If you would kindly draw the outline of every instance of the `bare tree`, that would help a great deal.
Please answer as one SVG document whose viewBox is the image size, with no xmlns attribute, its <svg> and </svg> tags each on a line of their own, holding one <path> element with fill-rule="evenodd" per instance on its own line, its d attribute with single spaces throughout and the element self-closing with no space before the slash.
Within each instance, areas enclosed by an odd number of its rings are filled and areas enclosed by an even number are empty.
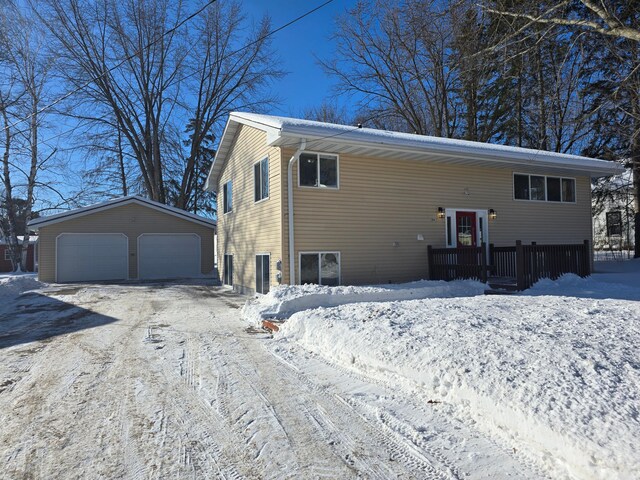
<svg viewBox="0 0 640 480">
<path fill-rule="evenodd" d="M 380 122 L 401 120 L 406 131 L 450 137 L 456 135 L 458 124 L 454 99 L 450 96 L 454 88 L 455 76 L 448 67 L 450 56 L 449 46 L 451 32 L 435 2 L 414 0 L 406 3 L 406 9 L 397 2 L 373 2 L 359 1 L 355 7 L 337 21 L 337 29 L 332 38 L 336 45 L 336 58 L 321 62 L 327 72 L 338 79 L 340 89 L 361 99 L 359 106 L 368 112 Z"/>
<path fill-rule="evenodd" d="M 214 154 L 212 147 L 230 111 L 237 109 L 255 110 L 264 108 L 277 100 L 263 93 L 270 82 L 285 74 L 273 65 L 274 55 L 269 46 L 270 21 L 267 17 L 263 18 L 256 29 L 247 36 L 241 34 L 247 21 L 239 2 L 233 1 L 224 5 L 217 3 L 208 8 L 202 15 L 195 19 L 188 33 L 189 43 L 194 47 L 186 59 L 183 72 L 186 109 L 189 120 L 184 127 L 188 137 L 185 142 L 188 150 L 182 153 L 184 164 L 177 186 L 174 203 L 181 208 L 198 209 L 197 195 L 202 195 L 204 172 L 208 171 Z"/>
<path fill-rule="evenodd" d="M 494 8 L 485 5 L 485 9 L 489 12 L 514 18 L 524 19 L 530 24 L 543 24 L 567 27 L 577 30 L 605 35 L 640 42 L 640 29 L 637 22 L 634 22 L 632 18 L 621 16 L 619 10 L 627 8 L 634 8 L 634 1 L 623 1 L 566 0 L 559 2 L 555 2 L 540 12 L 533 13 L 529 11 L 516 11 L 504 8 Z M 582 6 L 579 16 L 569 15 L 575 12 L 577 6 Z M 639 8 L 636 3 L 635 8 Z"/>
<path fill-rule="evenodd" d="M 262 93 L 272 80 L 282 74 L 273 64 L 273 54 L 269 47 L 269 21 L 265 17 L 254 30 L 249 27 L 238 2 L 202 2 L 197 15 L 187 15 L 183 3 L 166 0 L 42 0 L 46 7 L 39 13 L 57 42 L 60 53 L 61 73 L 70 88 L 78 92 L 67 106 L 74 117 L 102 133 L 120 134 L 121 138 L 117 152 L 104 156 L 113 159 L 122 167 L 122 158 L 133 158 L 143 192 L 154 200 L 186 208 L 193 207 L 194 197 L 198 198 L 196 210 L 205 203 L 196 191 L 201 188 L 199 171 L 206 167 L 207 150 L 221 132 L 223 121 L 229 111 L 242 108 L 257 109 L 273 101 Z M 107 153 L 113 148 L 113 142 L 107 145 Z"/>
<path fill-rule="evenodd" d="M 0 115 L 2 131 L 2 170 L 0 174 L 3 189 L 2 208 L 5 212 L 5 221 L 0 223 L 1 234 L 7 242 L 15 271 L 24 269 L 30 232 L 24 226 L 31 219 L 37 188 L 49 188 L 39 181 L 55 151 L 42 158 L 39 135 L 42 122 L 40 110 L 49 77 L 51 59 L 48 55 L 47 44 L 42 31 L 10 3 L 0 8 L 0 23 L 3 27 L 0 33 L 0 48 L 3 52 L 0 71 Z M 23 123 L 18 121 L 25 118 L 29 120 Z"/>
<path fill-rule="evenodd" d="M 591 66 L 592 78 L 589 84 L 580 89 L 580 93 L 591 102 L 587 109 L 594 124 L 594 133 L 583 150 L 586 154 L 614 159 L 628 158 L 628 166 L 632 171 L 635 219 L 635 256 L 640 258 L 640 34 L 640 7 L 637 2 L 614 1 L 568 0 L 550 3 L 530 0 L 513 5 L 506 5 L 502 2 L 484 1 L 484 7 L 487 11 L 520 24 L 503 42 L 511 42 L 519 36 L 527 39 L 526 31 L 532 26 L 541 25 L 550 26 L 563 35 L 587 35 Z"/>
<path fill-rule="evenodd" d="M 335 102 L 324 101 L 320 105 L 306 108 L 302 113 L 302 117 L 309 120 L 313 120 L 323 122 L 339 124 L 346 124 L 353 123 L 349 118 L 346 108 L 340 106 Z"/>
</svg>

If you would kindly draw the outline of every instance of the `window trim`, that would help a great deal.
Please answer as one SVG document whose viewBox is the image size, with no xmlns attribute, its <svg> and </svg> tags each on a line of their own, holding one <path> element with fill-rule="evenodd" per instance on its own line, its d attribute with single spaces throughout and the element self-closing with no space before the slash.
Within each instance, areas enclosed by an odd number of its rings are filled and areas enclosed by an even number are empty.
<svg viewBox="0 0 640 480">
<path fill-rule="evenodd" d="M 254 254 L 254 259 L 259 256 L 262 257 L 266 256 L 270 259 L 268 260 L 269 268 L 268 285 L 270 291 L 271 283 L 270 285 L 271 269 L 271 257 L 270 253 L 264 252 L 258 252 Z M 258 279 L 256 274 L 256 284 L 255 293 L 263 295 L 266 293 L 258 292 L 257 286 Z M 264 270 L 263 273 L 264 275 Z"/>
<path fill-rule="evenodd" d="M 265 201 L 269 199 L 271 191 L 269 173 L 270 175 L 269 157 L 267 156 L 252 164 L 254 180 L 254 205 Z M 268 195 L 266 197 L 262 196 L 260 200 L 255 199 L 256 178 L 255 171 L 255 166 L 260 164 L 265 160 L 267 165 Z M 262 189 L 262 168 L 260 165 L 260 189 L 261 195 L 263 194 Z"/>
<path fill-rule="evenodd" d="M 325 254 L 333 254 L 337 256 L 338 262 L 338 286 L 342 285 L 341 266 L 341 251 L 299 251 L 298 254 L 298 282 L 302 282 L 301 267 L 301 255 L 310 255 L 314 254 L 318 256 Z M 322 281 L 321 274 L 321 261 L 318 257 L 318 270 L 319 285 L 324 285 L 320 282 Z M 301 285 L 303 283 L 298 283 Z"/>
<path fill-rule="evenodd" d="M 232 180 L 227 180 L 223 185 L 223 215 L 226 215 L 233 212 L 233 193 Z M 228 193 L 229 189 L 227 187 L 230 183 L 231 185 L 231 207 L 228 211 L 226 210 Z"/>
<path fill-rule="evenodd" d="M 542 203 L 546 203 L 558 205 L 567 204 L 576 204 L 578 196 L 577 191 L 577 182 L 575 177 L 552 175 L 546 175 L 533 173 L 515 172 L 512 172 L 512 185 L 511 183 L 512 200 L 519 202 L 527 202 L 540 204 Z M 544 177 L 545 193 L 545 200 L 531 200 L 531 183 L 530 176 Z M 529 194 L 529 199 L 520 199 L 515 197 L 515 175 L 527 176 L 529 179 L 529 186 L 528 190 Z M 547 179 L 548 177 L 560 179 L 560 187 L 561 201 L 554 201 L 548 200 L 548 194 Z M 566 180 L 573 180 L 574 190 L 574 201 L 565 201 L 562 197 L 562 180 Z"/>
<path fill-rule="evenodd" d="M 10 250 L 9 250 L 8 246 L 5 246 L 4 255 L 4 261 L 10 262 L 11 260 Z"/>
<path fill-rule="evenodd" d="M 320 156 L 322 155 L 336 157 L 336 186 L 334 187 L 307 186 L 300 183 L 301 179 L 300 170 L 301 167 L 300 156 L 298 156 L 298 164 L 297 187 L 303 189 L 328 190 L 340 190 L 340 154 L 335 153 L 306 150 L 300 153 L 300 155 L 307 154 L 313 154 L 317 155 L 318 161 L 318 165 L 317 170 L 318 180 L 320 177 Z M 332 251 L 327 253 L 333 253 Z"/>
</svg>

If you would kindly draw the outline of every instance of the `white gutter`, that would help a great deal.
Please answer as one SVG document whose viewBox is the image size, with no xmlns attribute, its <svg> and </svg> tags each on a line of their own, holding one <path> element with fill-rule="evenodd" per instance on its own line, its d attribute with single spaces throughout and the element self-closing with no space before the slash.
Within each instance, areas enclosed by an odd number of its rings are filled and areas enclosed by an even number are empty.
<svg viewBox="0 0 640 480">
<path fill-rule="evenodd" d="M 295 263 L 294 240 L 294 219 L 293 198 L 292 171 L 293 165 L 306 146 L 306 139 L 301 139 L 299 147 L 289 161 L 288 166 L 288 231 L 289 253 L 289 285 L 295 285 Z"/>
</svg>

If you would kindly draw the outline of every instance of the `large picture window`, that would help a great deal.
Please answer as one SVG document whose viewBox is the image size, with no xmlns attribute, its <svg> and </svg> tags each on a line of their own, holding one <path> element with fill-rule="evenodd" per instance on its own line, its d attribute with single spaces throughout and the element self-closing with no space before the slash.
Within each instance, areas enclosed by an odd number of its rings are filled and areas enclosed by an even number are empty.
<svg viewBox="0 0 640 480">
<path fill-rule="evenodd" d="M 329 188 L 338 188 L 338 157 L 334 155 L 304 152 L 299 156 L 299 185 L 306 187 Z"/>
<path fill-rule="evenodd" d="M 536 175 L 518 174 L 514 174 L 513 179 L 513 189 L 514 199 L 522 200 L 575 203 L 576 199 L 575 192 L 575 179 L 558 177 Z"/>
<path fill-rule="evenodd" d="M 269 170 L 268 157 L 253 165 L 254 167 L 254 201 L 257 202 L 269 198 Z"/>
<path fill-rule="evenodd" d="M 232 181 L 230 180 L 223 185 L 223 213 L 228 213 L 232 211 Z"/>
<path fill-rule="evenodd" d="M 317 284 L 331 286 L 337 286 L 340 282 L 340 256 L 339 252 L 320 252 L 316 253 L 300 253 L 300 280 L 301 284 Z"/>
</svg>

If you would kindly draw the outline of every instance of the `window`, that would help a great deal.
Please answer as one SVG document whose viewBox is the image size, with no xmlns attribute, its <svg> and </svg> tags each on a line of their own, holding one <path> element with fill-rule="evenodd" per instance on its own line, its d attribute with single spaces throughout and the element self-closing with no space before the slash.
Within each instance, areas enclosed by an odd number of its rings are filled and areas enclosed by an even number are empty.
<svg viewBox="0 0 640 480">
<path fill-rule="evenodd" d="M 331 286 L 337 286 L 340 282 L 340 256 L 339 252 L 323 252 L 318 253 L 300 253 L 300 280 L 301 284 L 317 284 Z"/>
<path fill-rule="evenodd" d="M 8 247 L 5 247 L 4 254 L 4 260 L 7 261 L 11 261 L 11 253 Z"/>
<path fill-rule="evenodd" d="M 257 254 L 256 257 L 256 293 L 265 294 L 269 292 L 270 274 L 270 254 Z"/>
<path fill-rule="evenodd" d="M 514 174 L 514 198 L 517 199 L 529 200 L 529 175 L 524 175 Z"/>
<path fill-rule="evenodd" d="M 545 181 L 545 177 L 539 176 L 530 176 L 530 186 L 531 200 L 544 201 L 546 198 Z"/>
<path fill-rule="evenodd" d="M 253 165 L 254 167 L 254 201 L 257 202 L 269 198 L 269 172 L 268 157 Z"/>
<path fill-rule="evenodd" d="M 224 254 L 223 278 L 223 284 L 233 286 L 233 255 L 228 254 Z"/>
<path fill-rule="evenodd" d="M 331 155 L 305 152 L 300 155 L 299 162 L 299 186 L 326 188 L 338 188 L 338 156 Z"/>
<path fill-rule="evenodd" d="M 547 177 L 547 201 L 561 202 L 561 179 L 556 177 Z"/>
<path fill-rule="evenodd" d="M 622 235 L 622 215 L 620 211 L 606 212 L 606 220 L 607 236 Z"/>
<path fill-rule="evenodd" d="M 543 201 L 552 202 L 564 202 L 575 203 L 575 179 L 538 175 L 514 174 L 513 178 L 514 186 L 514 199 L 519 200 Z"/>
<path fill-rule="evenodd" d="M 230 180 L 223 185 L 223 213 L 228 213 L 232 211 L 232 181 Z"/>
<path fill-rule="evenodd" d="M 562 178 L 562 202 L 575 202 L 575 179 Z"/>
</svg>

